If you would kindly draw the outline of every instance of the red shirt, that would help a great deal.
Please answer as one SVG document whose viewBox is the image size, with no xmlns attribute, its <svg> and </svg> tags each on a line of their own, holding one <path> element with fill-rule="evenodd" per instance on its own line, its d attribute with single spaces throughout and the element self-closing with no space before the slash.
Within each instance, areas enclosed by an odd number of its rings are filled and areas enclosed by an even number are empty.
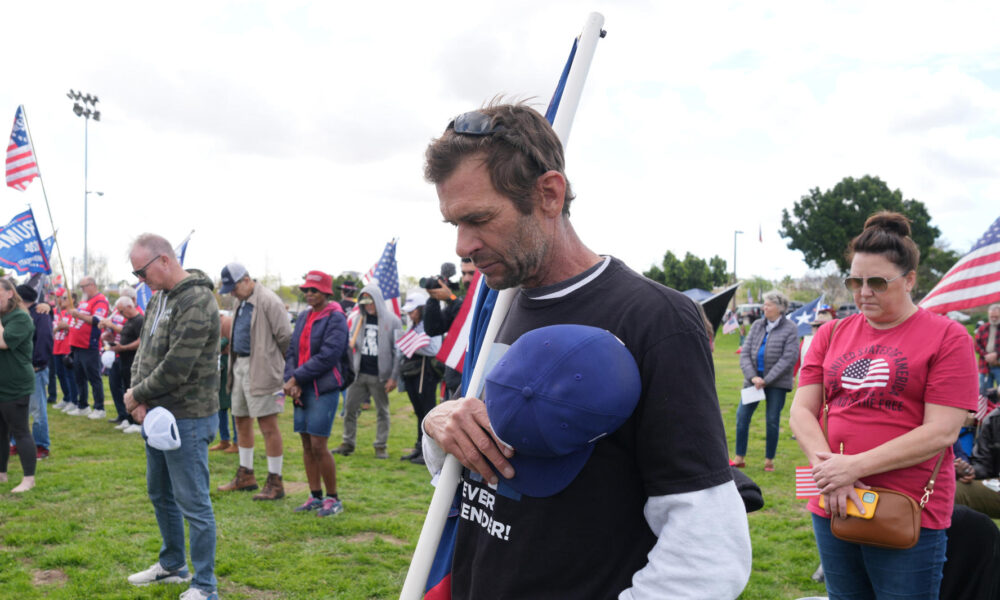
<svg viewBox="0 0 1000 600">
<path fill-rule="evenodd" d="M 78 319 L 74 319 L 70 329 L 69 342 L 71 347 L 78 348 L 87 348 L 91 347 L 93 326 L 92 323 L 92 318 L 88 318 L 85 322 Z M 101 319 L 107 317 L 110 308 L 108 302 L 103 294 L 97 294 L 96 296 L 80 302 L 77 308 L 78 311 L 87 315 Z"/>
<path fill-rule="evenodd" d="M 70 354 L 69 335 L 70 329 L 63 329 L 59 330 L 54 328 L 53 338 L 54 340 L 53 355 L 66 355 Z M 71 326 L 73 320 L 69 313 L 63 310 L 53 310 L 54 323 L 64 322 Z"/>
<path fill-rule="evenodd" d="M 823 325 L 814 337 L 801 370 L 799 386 L 824 383 L 829 408 L 829 441 L 832 452 L 839 452 L 842 444 L 844 454 L 858 454 L 905 434 L 923 423 L 925 403 L 930 403 L 972 410 L 978 407 L 978 380 L 972 339 L 963 327 L 948 318 L 920 309 L 902 324 L 887 330 L 874 329 L 861 313 Z M 950 526 L 955 486 L 953 454 L 950 446 L 946 451 L 933 494 L 921 514 L 921 526 L 932 529 L 944 529 Z M 923 463 L 862 478 L 863 483 L 905 493 L 919 501 L 938 458 L 937 454 Z M 809 511 L 824 517 L 830 516 L 818 506 L 818 496 L 808 503 Z M 830 333 L 833 322 L 838 324 L 830 348 Z"/>
</svg>

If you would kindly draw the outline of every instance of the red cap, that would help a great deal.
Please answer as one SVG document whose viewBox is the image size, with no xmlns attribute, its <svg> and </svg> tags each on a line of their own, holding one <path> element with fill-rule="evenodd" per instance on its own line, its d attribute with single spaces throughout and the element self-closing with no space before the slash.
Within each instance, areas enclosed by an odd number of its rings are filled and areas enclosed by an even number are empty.
<svg viewBox="0 0 1000 600">
<path fill-rule="evenodd" d="M 304 283 L 300 287 L 300 289 L 311 288 L 315 288 L 325 294 L 332 295 L 332 283 L 333 279 L 331 275 L 317 270 L 313 270 L 306 275 Z"/>
<path fill-rule="evenodd" d="M 53 292 L 55 296 L 60 297 L 65 296 L 66 292 L 65 288 L 58 288 L 54 290 L 56 291 Z"/>
</svg>

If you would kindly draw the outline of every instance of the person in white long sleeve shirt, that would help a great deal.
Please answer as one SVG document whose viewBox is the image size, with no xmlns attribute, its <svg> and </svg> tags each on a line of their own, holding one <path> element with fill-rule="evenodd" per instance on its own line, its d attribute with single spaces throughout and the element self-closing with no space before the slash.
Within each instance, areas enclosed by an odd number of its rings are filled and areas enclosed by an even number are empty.
<svg viewBox="0 0 1000 600">
<path fill-rule="evenodd" d="M 616 259 L 594 253 L 577 236 L 569 220 L 569 205 L 574 197 L 565 176 L 561 143 L 543 117 L 525 105 L 496 104 L 456 118 L 426 152 L 425 177 L 436 185 L 441 213 L 457 230 L 457 255 L 470 256 L 491 289 L 521 287 L 489 353 L 491 362 L 526 332 L 561 323 L 588 325 L 610 331 L 626 345 L 639 368 L 643 387 L 635 411 L 617 431 L 597 441 L 592 454 L 575 478 L 563 490 L 542 499 L 517 492 L 507 481 L 516 474 L 509 460 L 517 451 L 517 439 L 505 445 L 492 432 L 480 391 L 437 406 L 423 421 L 425 459 L 432 473 L 439 471 L 446 452 L 455 455 L 464 466 L 451 588 L 453 598 L 736 598 L 750 577 L 751 549 L 746 513 L 729 469 L 726 442 L 716 394 L 709 342 L 696 307 L 685 296 L 642 277 Z"/>
</svg>

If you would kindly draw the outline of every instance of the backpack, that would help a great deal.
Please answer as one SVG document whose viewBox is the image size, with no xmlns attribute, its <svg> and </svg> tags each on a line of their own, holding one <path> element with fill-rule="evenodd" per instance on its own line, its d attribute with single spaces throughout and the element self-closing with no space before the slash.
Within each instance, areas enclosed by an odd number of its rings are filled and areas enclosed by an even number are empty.
<svg viewBox="0 0 1000 600">
<path fill-rule="evenodd" d="M 342 381 L 341 389 L 345 390 L 352 385 L 356 378 L 356 373 L 353 367 L 353 363 L 349 344 L 346 344 L 340 359 L 340 363 L 338 368 L 340 372 Z"/>
</svg>

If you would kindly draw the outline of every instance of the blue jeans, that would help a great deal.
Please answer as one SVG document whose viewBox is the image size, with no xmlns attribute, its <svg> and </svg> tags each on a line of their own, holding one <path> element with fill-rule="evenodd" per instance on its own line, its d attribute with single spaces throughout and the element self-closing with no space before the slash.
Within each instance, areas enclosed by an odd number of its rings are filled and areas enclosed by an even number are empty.
<svg viewBox="0 0 1000 600">
<path fill-rule="evenodd" d="M 47 401 L 46 390 L 49 379 L 49 367 L 35 373 L 35 390 L 30 397 L 30 402 L 29 409 L 30 415 L 33 420 L 32 431 L 33 437 L 36 445 L 48 449 L 50 445 L 49 431 L 47 419 Z"/>
<path fill-rule="evenodd" d="M 186 566 L 184 530 L 184 518 L 188 522 L 190 534 L 191 562 L 195 572 L 191 585 L 209 593 L 216 590 L 217 582 L 214 572 L 216 541 L 216 525 L 209 493 L 208 446 L 215 436 L 217 424 L 217 414 L 200 418 L 176 420 L 182 446 L 173 451 L 160 451 L 146 444 L 148 493 L 154 508 L 162 539 L 159 562 L 162 567 L 172 571 Z"/>
<path fill-rule="evenodd" d="M 220 409 L 217 414 L 219 438 L 224 441 L 230 441 L 229 418 L 229 409 Z M 235 427 L 233 427 L 234 433 L 235 431 Z"/>
<path fill-rule="evenodd" d="M 1000 367 L 989 367 L 988 374 L 980 374 L 980 394 L 985 395 L 987 389 L 1000 385 Z"/>
<path fill-rule="evenodd" d="M 775 456 L 779 437 L 781 415 L 788 390 L 782 388 L 764 387 L 765 399 L 761 402 L 766 402 L 766 444 L 765 457 L 772 460 Z M 749 404 L 740 404 L 737 412 L 736 435 L 736 456 L 746 456 L 751 418 L 760 402 Z"/>
<path fill-rule="evenodd" d="M 56 376 L 59 381 L 63 394 L 63 400 L 71 404 L 76 405 L 78 392 L 76 383 L 75 374 L 71 369 L 67 368 L 63 361 L 64 355 L 54 355 L 53 360 L 55 367 Z"/>
<path fill-rule="evenodd" d="M 830 531 L 830 519 L 812 515 L 813 526 L 830 600 L 903 600 L 938 600 L 946 552 L 947 538 L 946 530 L 921 528 L 920 539 L 915 547 L 905 550 L 885 549 L 851 543 L 835 538 Z"/>
<path fill-rule="evenodd" d="M 307 383 L 302 389 L 300 400 L 302 406 L 294 405 L 293 429 L 297 433 L 305 433 L 311 436 L 329 438 L 332 430 L 332 426 L 336 415 L 340 390 L 321 394 L 317 396 L 314 388 Z"/>
</svg>

